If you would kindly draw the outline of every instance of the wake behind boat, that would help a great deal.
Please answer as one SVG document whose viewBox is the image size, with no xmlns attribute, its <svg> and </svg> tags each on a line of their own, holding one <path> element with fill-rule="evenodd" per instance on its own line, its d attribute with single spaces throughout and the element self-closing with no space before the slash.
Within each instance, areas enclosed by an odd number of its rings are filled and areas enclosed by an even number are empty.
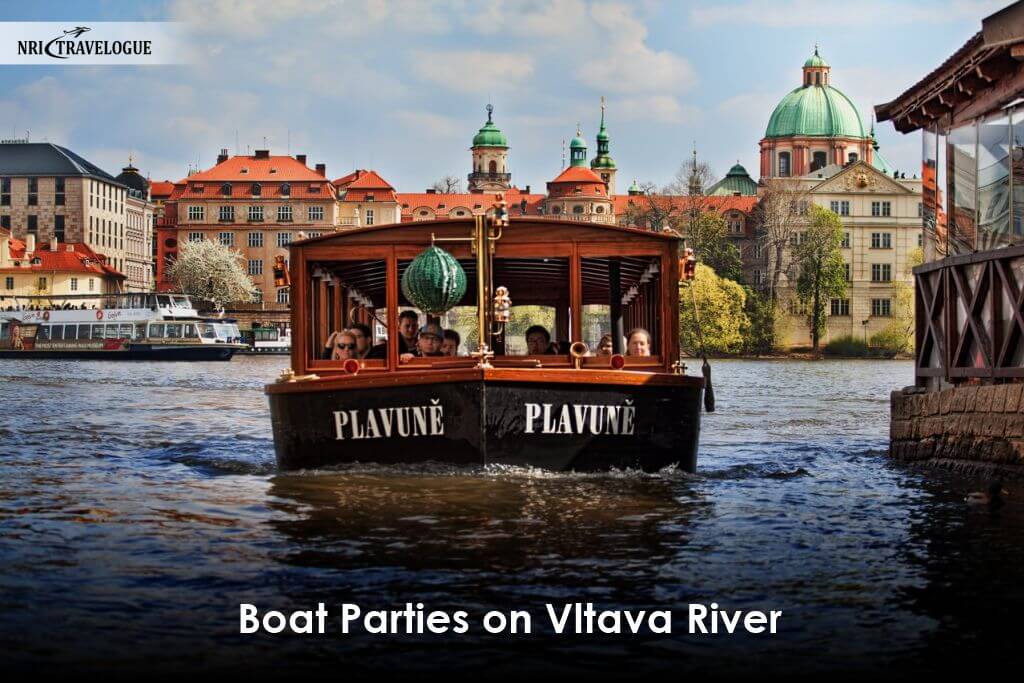
<svg viewBox="0 0 1024 683">
<path fill-rule="evenodd" d="M 159 360 L 178 361 L 229 360 L 244 346 L 237 324 L 232 320 L 202 317 L 188 296 L 176 294 L 132 293 L 128 294 L 108 294 L 5 297 L 0 315 L 0 358 L 119 360 Z"/>
</svg>

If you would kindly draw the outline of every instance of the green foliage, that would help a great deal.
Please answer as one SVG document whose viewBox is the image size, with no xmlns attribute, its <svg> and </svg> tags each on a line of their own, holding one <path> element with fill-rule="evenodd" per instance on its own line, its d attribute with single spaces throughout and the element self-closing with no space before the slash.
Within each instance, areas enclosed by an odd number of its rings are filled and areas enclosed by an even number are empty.
<svg viewBox="0 0 1024 683">
<path fill-rule="evenodd" d="M 848 335 L 831 339 L 826 345 L 824 351 L 826 355 L 859 357 L 867 357 L 869 352 L 868 346 L 863 339 Z"/>
<path fill-rule="evenodd" d="M 744 338 L 743 353 L 763 355 L 773 351 L 776 345 L 776 326 L 777 308 L 766 293 L 746 288 L 746 304 L 745 311 L 751 323 Z"/>
<path fill-rule="evenodd" d="M 812 204 L 807 228 L 801 241 L 793 248 L 793 261 L 800 271 L 797 280 L 797 297 L 808 306 L 808 323 L 812 332 L 812 345 L 815 351 L 819 348 L 820 337 L 825 331 L 827 320 L 827 308 L 831 298 L 844 298 L 846 291 L 845 269 L 841 249 L 843 234 L 842 224 L 837 213 Z"/>
<path fill-rule="evenodd" d="M 169 266 L 169 275 L 183 293 L 212 302 L 216 307 L 236 302 L 243 303 L 254 300 L 257 289 L 243 266 L 244 257 L 222 244 L 209 240 L 186 242 L 181 245 L 179 256 Z"/>
<path fill-rule="evenodd" d="M 711 268 L 721 277 L 737 282 L 743 282 L 741 253 L 728 237 L 725 218 L 715 213 L 701 212 L 685 224 L 686 245 L 694 249 L 697 259 Z"/>
<path fill-rule="evenodd" d="M 731 280 L 719 277 L 711 267 L 698 263 L 695 279 L 686 286 L 680 288 L 680 344 L 689 355 L 701 355 L 700 337 L 694 311 L 694 298 L 699 312 L 700 330 L 707 353 L 737 353 L 743 351 L 750 326 L 750 320 L 745 310 L 747 294 L 743 287 Z"/>
</svg>

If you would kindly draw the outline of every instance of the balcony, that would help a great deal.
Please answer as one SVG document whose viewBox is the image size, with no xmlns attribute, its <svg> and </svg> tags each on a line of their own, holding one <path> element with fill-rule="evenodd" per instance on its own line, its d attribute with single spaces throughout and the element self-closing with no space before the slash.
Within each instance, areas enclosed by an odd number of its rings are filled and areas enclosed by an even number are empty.
<svg viewBox="0 0 1024 683">
<path fill-rule="evenodd" d="M 470 184 L 490 183 L 509 184 L 511 180 L 511 173 L 493 173 L 475 172 L 468 175 Z"/>
<path fill-rule="evenodd" d="M 337 225 L 344 227 L 360 227 L 360 220 L 358 216 L 352 216 L 348 217 L 339 217 Z"/>
</svg>

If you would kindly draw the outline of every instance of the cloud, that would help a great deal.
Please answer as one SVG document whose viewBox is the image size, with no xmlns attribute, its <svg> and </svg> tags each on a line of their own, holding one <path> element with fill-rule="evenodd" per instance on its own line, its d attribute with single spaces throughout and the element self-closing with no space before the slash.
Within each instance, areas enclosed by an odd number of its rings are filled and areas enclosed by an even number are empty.
<svg viewBox="0 0 1024 683">
<path fill-rule="evenodd" d="M 418 50 L 413 52 L 411 70 L 422 79 L 432 82 L 447 89 L 465 93 L 484 93 L 517 85 L 531 76 L 534 71 L 533 59 L 526 53 L 478 51 L 428 51 Z"/>
<path fill-rule="evenodd" d="M 820 26 L 830 28 L 840 25 L 870 27 L 890 25 L 952 23 L 976 21 L 1008 4 L 1005 0 L 955 0 L 943 3 L 934 2 L 916 7 L 901 1 L 869 0 L 853 3 L 842 0 L 779 0 L 771 2 L 749 0 L 735 4 L 718 3 L 694 6 L 690 11 L 690 20 L 696 27 L 707 27 L 718 24 L 751 24 L 775 28 L 787 28 L 799 26 Z"/>
<path fill-rule="evenodd" d="M 642 96 L 616 99 L 609 102 L 610 109 L 615 112 L 616 120 L 631 121 L 653 121 L 671 124 L 682 124 L 695 122 L 700 118 L 701 113 L 698 107 L 681 103 L 677 98 L 671 95 L 644 95 Z"/>
<path fill-rule="evenodd" d="M 470 128 L 463 122 L 451 117 L 419 110 L 404 110 L 393 112 L 392 116 L 405 127 L 418 133 L 423 133 L 432 138 L 455 138 L 466 137 Z"/>
</svg>

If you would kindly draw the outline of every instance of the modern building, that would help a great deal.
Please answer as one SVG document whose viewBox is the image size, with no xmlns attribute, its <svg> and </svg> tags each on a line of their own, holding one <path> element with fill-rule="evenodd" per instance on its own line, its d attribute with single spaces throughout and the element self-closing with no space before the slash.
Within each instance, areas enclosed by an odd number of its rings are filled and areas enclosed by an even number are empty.
<svg viewBox="0 0 1024 683">
<path fill-rule="evenodd" d="M 831 68 L 816 50 L 803 66 L 801 84 L 783 98 L 770 116 L 761 146 L 760 200 L 772 192 L 788 192 L 795 207 L 787 234 L 792 247 L 803 238 L 802 220 L 812 202 L 838 214 L 844 226 L 843 253 L 848 279 L 847 296 L 830 301 L 826 340 L 838 336 L 870 337 L 888 327 L 897 311 L 899 288 L 911 286 L 910 263 L 921 246 L 922 179 L 896 171 L 881 153 L 872 128 L 866 127 L 855 104 L 831 83 Z M 789 316 L 779 328 L 784 346 L 805 346 L 811 342 L 806 307 L 797 300 L 791 248 L 785 246 L 783 259 L 778 265 L 768 241 L 780 238 L 777 231 L 754 243 L 747 253 L 750 263 L 758 261 L 752 272 L 752 284 L 768 285 L 777 267 L 781 269 L 778 297 Z M 729 176 L 712 188 L 713 194 L 730 185 L 743 189 L 747 184 L 740 176 L 743 167 L 734 167 Z"/>
<path fill-rule="evenodd" d="M 150 234 L 152 209 L 147 197 L 131 196 L 132 188 L 68 149 L 51 143 L 34 143 L 23 140 L 0 142 L 0 227 L 11 231 L 14 238 L 26 241 L 30 234 L 40 244 L 48 244 L 54 237 L 60 243 L 82 244 L 105 257 L 106 264 L 122 273 L 132 273 L 123 284 L 128 291 L 146 291 L 150 287 L 142 270 L 149 264 L 146 255 L 139 252 L 139 245 L 147 242 Z"/>
</svg>

